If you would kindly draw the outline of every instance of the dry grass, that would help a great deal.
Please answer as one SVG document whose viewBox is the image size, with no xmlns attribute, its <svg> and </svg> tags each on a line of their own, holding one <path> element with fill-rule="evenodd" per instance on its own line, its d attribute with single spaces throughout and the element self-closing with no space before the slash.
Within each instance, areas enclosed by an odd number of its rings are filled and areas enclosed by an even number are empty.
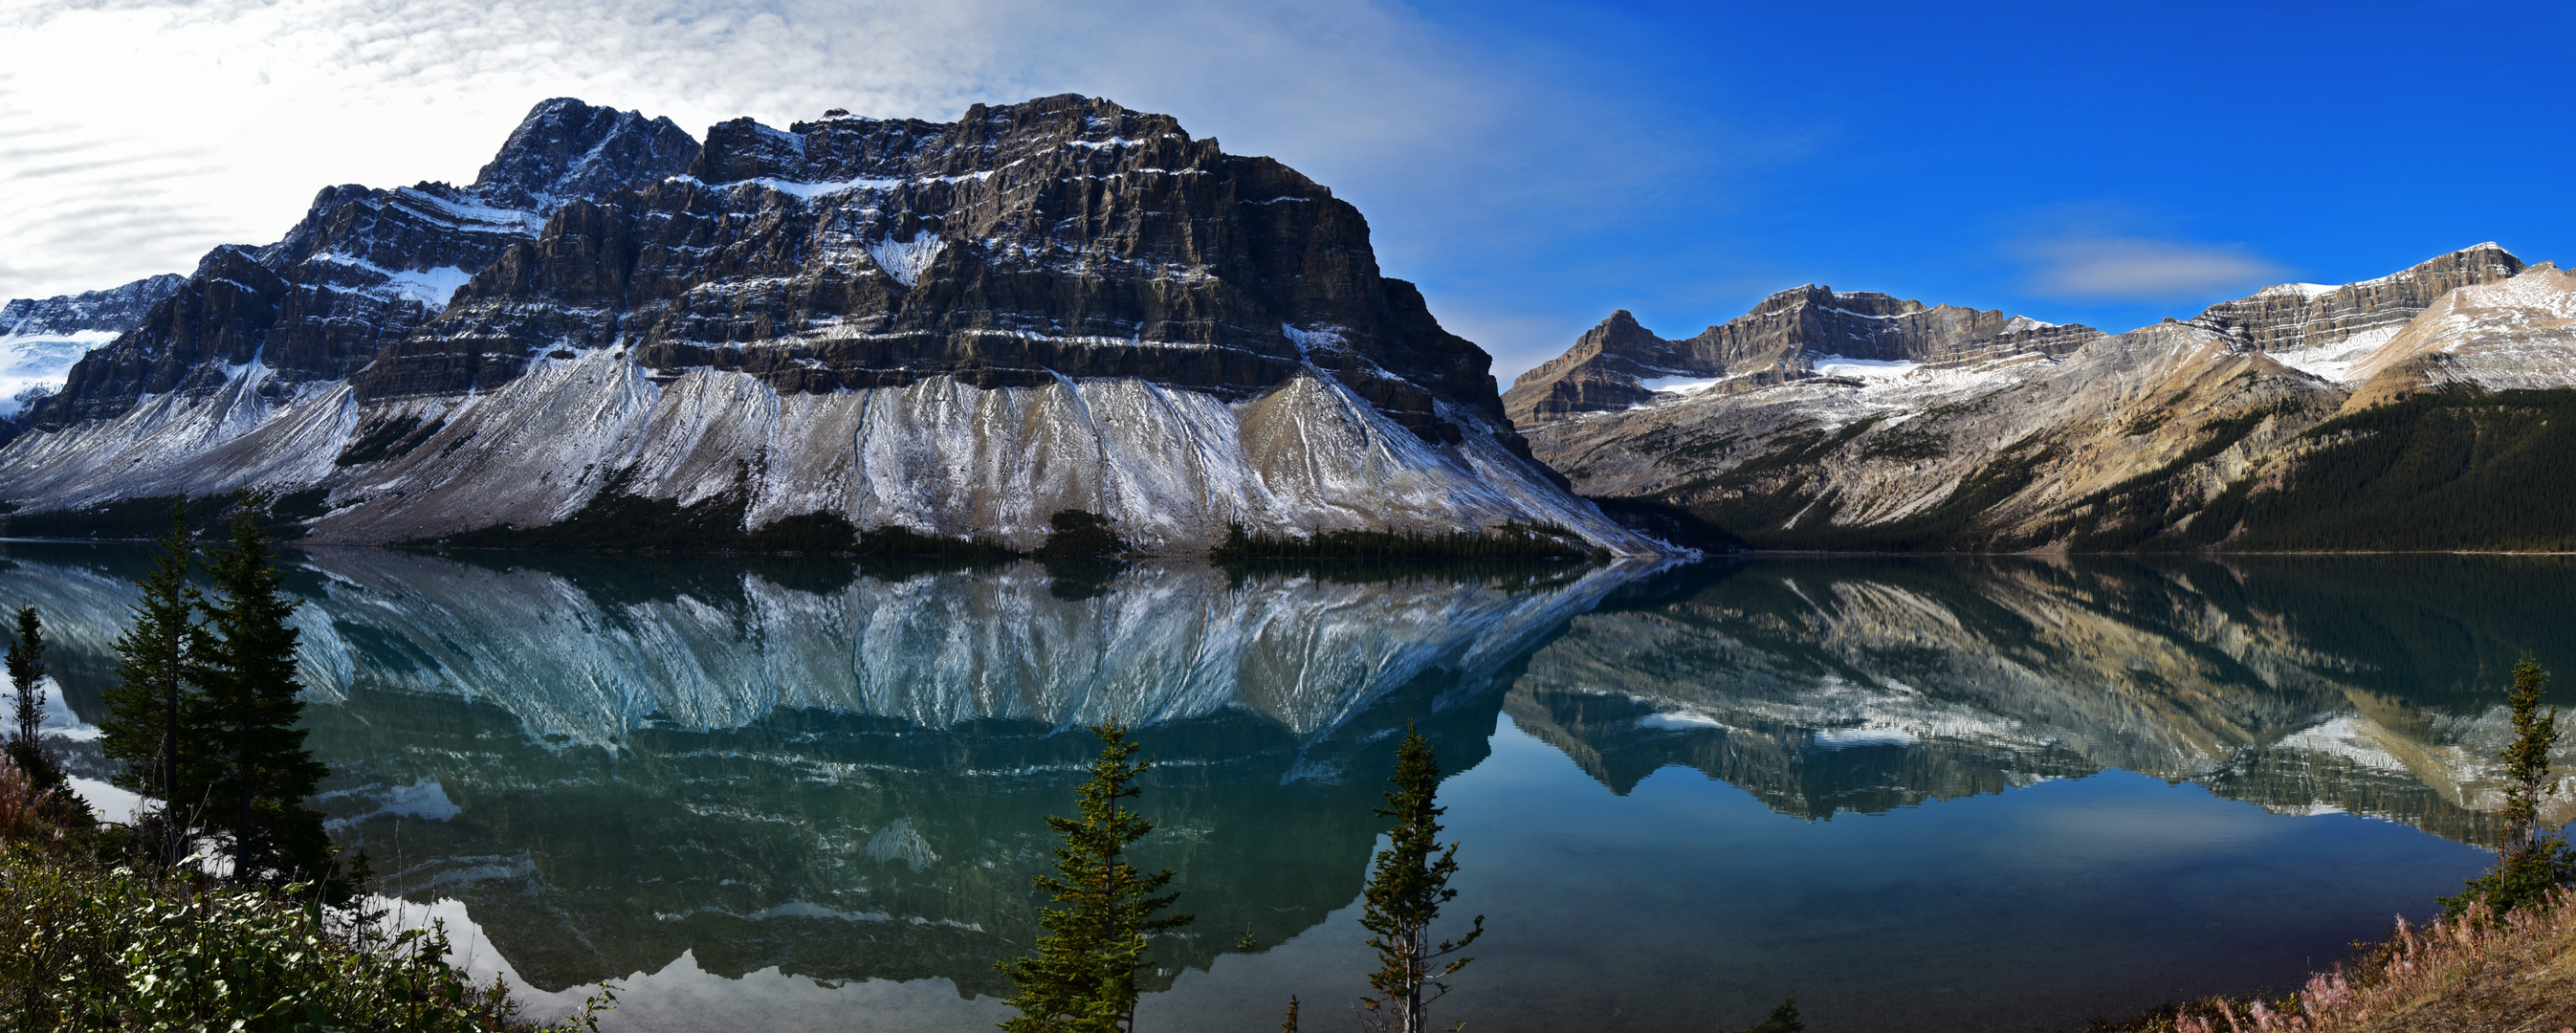
<svg viewBox="0 0 2576 1033">
<path fill-rule="evenodd" d="M 2213 999 L 2149 1014 L 2119 1025 L 2096 1024 L 2102 1033 L 2576 1033 L 2576 887 L 2555 890 L 2545 910 L 2518 909 L 2500 918 L 2481 903 L 2456 919 L 2418 928 L 2399 920 L 2393 937 L 2362 954 L 2351 968 L 2313 976 L 2302 990 L 2281 999 Z"/>
</svg>

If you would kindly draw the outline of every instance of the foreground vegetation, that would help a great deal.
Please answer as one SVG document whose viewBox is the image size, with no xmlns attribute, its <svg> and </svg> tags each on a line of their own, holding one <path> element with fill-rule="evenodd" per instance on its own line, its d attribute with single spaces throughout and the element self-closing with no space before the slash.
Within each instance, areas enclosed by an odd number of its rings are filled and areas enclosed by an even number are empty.
<svg viewBox="0 0 2576 1033">
<path fill-rule="evenodd" d="M 2313 977 L 2300 990 L 2283 997 L 2221 997 L 2159 1009 L 2122 1023 L 2095 1023 L 2094 1033 L 2273 1033 L 2411 1033 L 2415 1031 L 2559 1031 L 2576 1028 L 2576 849 L 2539 822 L 2539 804 L 2552 790 L 2547 753 L 2560 736 L 2558 707 L 2541 708 L 2547 674 L 2528 657 L 2519 663 L 2507 699 L 2516 736 L 2500 753 L 2506 776 L 2495 867 L 2469 880 L 2461 893 L 2442 899 L 2445 915 L 2419 930 L 2400 917 L 2389 940 L 2361 947 L 2354 961 Z"/>
<path fill-rule="evenodd" d="M 0 761 L 0 1030 L 225 1030 L 247 1032 L 530 1030 L 502 985 L 478 986 L 447 964 L 448 942 L 439 928 L 396 930 L 368 906 L 366 857 L 336 858 L 307 799 L 324 770 L 303 746 L 295 665 L 297 636 L 262 521 L 248 512 L 234 519 L 230 546 L 199 553 L 184 509 L 178 509 L 117 650 L 120 661 L 101 744 L 124 767 L 117 779 L 148 802 L 131 823 L 100 823 L 75 794 L 39 736 L 46 681 L 43 621 L 34 608 L 19 608 L 6 662 L 14 699 L 12 739 Z M 584 1008 L 567 1026 L 592 1029 L 605 997 Z M 189 573 L 202 563 L 212 593 L 193 586 Z"/>
<path fill-rule="evenodd" d="M 2158 1010 L 2122 1023 L 2095 1023 L 2093 1033 L 2266 1033 L 2295 1030 L 2305 1033 L 2430 1033 L 2437 1031 L 2528 1031 L 2554 1033 L 2576 1024 L 2576 905 L 2576 891 L 2559 888 L 2544 905 L 2499 913 L 2483 901 L 2418 929 L 2400 919 L 2390 940 L 2366 949 L 2354 963 L 2312 977 L 2306 986 L 2287 996 L 2216 998 Z"/>
</svg>

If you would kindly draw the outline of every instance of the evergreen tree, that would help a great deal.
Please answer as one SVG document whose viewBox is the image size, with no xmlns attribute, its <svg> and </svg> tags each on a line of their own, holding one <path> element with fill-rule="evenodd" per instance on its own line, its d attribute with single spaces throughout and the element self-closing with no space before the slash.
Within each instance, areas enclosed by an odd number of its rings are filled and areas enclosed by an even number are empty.
<svg viewBox="0 0 2576 1033">
<path fill-rule="evenodd" d="M 2498 861 L 2494 868 L 2470 880 L 2461 894 L 2441 899 L 2447 914 L 2455 916 L 2484 899 L 2499 916 L 2517 907 L 2545 907 L 2552 887 L 2576 880 L 2576 850 L 2571 850 L 2562 834 L 2545 832 L 2539 822 L 2539 802 L 2550 793 L 2548 753 L 2560 735 L 2557 706 L 2540 709 L 2548 673 L 2527 656 L 2517 664 L 2509 701 L 2516 738 L 2499 753 L 2506 769 L 2505 805 L 2499 810 Z"/>
<path fill-rule="evenodd" d="M 34 606 L 23 606 L 16 615 L 16 632 L 6 654 L 6 669 L 15 694 L 15 743 L 33 745 L 38 741 L 44 705 L 42 681 L 47 673 L 43 665 L 44 644 L 41 621 Z"/>
<path fill-rule="evenodd" d="M 1369 1028 L 1397 1033 L 1425 1033 L 1427 1006 L 1450 991 L 1442 981 L 1475 959 L 1463 956 L 1441 963 L 1472 944 L 1483 933 L 1481 914 L 1465 937 L 1433 943 L 1429 929 L 1443 906 L 1458 894 L 1446 884 L 1458 869 L 1455 841 L 1443 847 L 1436 841 L 1443 827 L 1437 821 L 1446 809 L 1434 804 L 1440 773 L 1429 741 L 1410 727 L 1399 747 L 1394 789 L 1384 794 L 1389 806 L 1373 810 L 1376 815 L 1395 819 L 1388 849 L 1375 854 L 1373 872 L 1364 894 L 1363 926 L 1376 935 L 1368 941 L 1382 962 L 1369 981 L 1378 996 L 1361 998 L 1362 1019 Z"/>
<path fill-rule="evenodd" d="M 17 611 L 16 632 L 6 653 L 6 668 L 14 694 L 14 734 L 4 750 L 36 791 L 55 790 L 48 798 L 58 824 L 80 827 L 91 823 L 86 802 L 68 791 L 68 776 L 41 743 L 41 727 L 45 697 L 42 683 L 47 673 L 42 661 L 45 648 L 41 621 L 35 607 L 27 606 Z"/>
<path fill-rule="evenodd" d="M 198 788 L 184 780 L 191 769 L 182 722 L 197 702 L 191 667 L 205 646 L 205 631 L 193 619 L 198 597 L 187 585 L 192 551 L 184 501 L 174 508 L 171 532 L 159 541 L 151 572 L 136 582 L 143 596 L 134 609 L 134 622 L 116 642 L 119 682 L 106 693 L 109 715 L 101 725 L 103 753 L 125 764 L 114 782 L 160 804 L 159 811 L 143 821 L 163 864 L 177 864 L 193 840 L 197 814 L 204 802 Z"/>
<path fill-rule="evenodd" d="M 188 758 L 195 770 L 186 780 L 205 789 L 208 827 L 223 827 L 231 844 L 235 879 L 276 882 L 325 877 L 330 871 L 329 845 L 318 813 L 303 805 L 327 770 L 304 746 L 307 731 L 294 727 L 303 709 L 295 664 L 300 632 L 286 622 L 301 602 L 286 597 L 270 540 L 257 524 L 255 499 L 232 521 L 230 547 L 213 551 L 206 562 L 214 594 L 201 602 L 210 636 L 193 658 L 189 673 L 201 689 L 186 719 L 211 745 Z"/>
<path fill-rule="evenodd" d="M 1011 1033 L 1112 1033 L 1133 1029 L 1139 990 L 1137 973 L 1148 964 L 1144 953 L 1153 934 L 1188 924 L 1193 916 L 1155 916 L 1175 901 L 1178 894 L 1155 895 L 1175 877 L 1170 869 L 1146 876 L 1124 860 L 1125 848 L 1152 832 L 1153 823 L 1119 803 L 1142 792 L 1132 783 L 1151 763 L 1133 759 L 1139 745 L 1125 741 L 1126 728 L 1114 720 L 1092 729 L 1105 745 L 1078 794 L 1079 818 L 1048 817 L 1048 825 L 1063 838 L 1056 852 L 1058 876 L 1038 876 L 1033 883 L 1061 907 L 1041 909 L 1038 922 L 1044 930 L 1033 955 L 997 965 L 1020 989 L 1008 1002 L 1020 1013 L 1000 1026 Z"/>
</svg>

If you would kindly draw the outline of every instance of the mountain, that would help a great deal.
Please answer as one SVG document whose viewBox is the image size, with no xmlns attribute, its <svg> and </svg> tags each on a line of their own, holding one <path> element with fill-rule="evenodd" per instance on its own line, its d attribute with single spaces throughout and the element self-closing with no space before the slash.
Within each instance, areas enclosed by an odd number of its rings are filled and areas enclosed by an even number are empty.
<svg viewBox="0 0 2576 1033">
<path fill-rule="evenodd" d="M 764 529 L 795 528 L 836 541 L 875 527 L 1035 547 L 1062 510 L 1094 512 L 1143 552 L 1202 552 L 1238 526 L 1278 537 L 1342 530 L 1467 533 L 1514 524 L 1556 524 L 1613 553 L 1660 550 L 1565 491 L 1506 420 L 1483 351 L 1439 327 L 1413 285 L 1379 274 L 1360 212 L 1274 159 L 1230 155 L 1163 116 L 1069 95 L 970 110 L 956 123 L 829 116 L 780 130 L 742 118 L 711 127 L 702 146 L 667 121 L 557 99 L 538 106 L 471 187 L 327 188 L 287 238 L 264 248 L 219 247 L 140 327 L 85 357 L 0 456 L 0 498 L 27 515 L 66 512 L 95 527 L 137 500 L 268 490 L 315 542 L 502 541 L 537 528 L 631 526 L 636 514 L 710 530 L 709 547 L 760 541 Z"/>
<path fill-rule="evenodd" d="M 142 279 L 110 289 L 42 299 L 12 299 L 0 308 L 0 446 L 19 430 L 12 418 L 22 409 L 58 389 L 72 364 L 85 353 L 140 325 L 153 307 L 178 291 L 187 279 L 174 273 Z"/>
<path fill-rule="evenodd" d="M 2337 287 L 2293 283 L 2125 334 L 2091 336 L 1963 361 L 1821 354 L 1825 346 L 1860 351 L 1861 338 L 1783 334 L 1807 351 L 1748 374 L 1741 365 L 1644 402 L 1606 403 L 1524 427 L 1538 456 L 1567 475 L 1582 494 L 1683 510 L 1759 546 L 1827 549 L 2070 550 L 2563 548 L 2576 544 L 2576 493 L 2560 489 L 2556 457 L 2575 447 L 2576 355 L 2576 277 L 2483 243 L 2378 279 Z M 1563 358 L 1522 378 L 1513 395 L 1527 400 L 1566 382 L 1568 368 L 1609 369 L 1610 339 L 1636 340 L 1616 314 Z M 1795 291 L 1775 296 L 1731 328 L 1825 307 Z"/>
<path fill-rule="evenodd" d="M 1747 314 L 1681 341 L 1666 341 L 1639 325 L 1628 311 L 1620 310 L 1583 335 L 1569 352 L 1522 375 L 1504 396 L 1506 410 L 1518 424 L 1531 425 L 1585 412 L 1617 411 L 1647 402 L 1662 390 L 1738 393 L 1799 379 L 1874 368 L 1879 363 L 1911 363 L 1933 368 L 1981 368 L 2064 354 L 2103 334 L 2082 325 L 2056 325 L 1994 311 L 1935 306 L 1878 293 L 1833 291 L 1830 287 L 1809 285 L 1769 296 Z"/>
</svg>

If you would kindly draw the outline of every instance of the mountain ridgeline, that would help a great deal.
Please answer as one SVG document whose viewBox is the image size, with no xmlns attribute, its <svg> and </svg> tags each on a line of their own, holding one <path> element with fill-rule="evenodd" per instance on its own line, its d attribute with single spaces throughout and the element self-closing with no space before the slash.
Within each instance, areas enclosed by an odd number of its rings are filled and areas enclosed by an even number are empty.
<svg viewBox="0 0 2576 1033">
<path fill-rule="evenodd" d="M 2381 278 L 2347 285 L 2289 284 L 2123 334 L 1812 286 L 1771 296 L 1749 314 L 1684 341 L 1664 341 L 1619 311 L 1562 356 L 1525 374 L 1503 398 L 1538 455 L 1612 510 L 1681 514 L 1757 547 L 1853 551 L 2576 550 L 2576 496 L 2563 475 L 2563 457 L 2576 449 L 2576 276 L 2483 243 Z"/>
<path fill-rule="evenodd" d="M 1516 525 L 1561 528 L 1593 551 L 1641 555 L 1669 548 L 1611 522 L 1535 460 L 1504 414 L 1484 351 L 1441 329 L 1415 288 L 1378 271 L 1361 213 L 1277 160 L 1231 155 L 1165 117 L 1071 95 L 971 109 L 956 123 L 829 116 L 780 130 L 744 118 L 712 126 L 702 143 L 670 122 L 560 99 L 540 103 L 471 186 L 326 187 L 303 220 L 271 246 L 217 248 L 123 333 L 79 358 L 53 395 L 29 399 L 0 451 L 0 492 L 16 533 L 107 527 L 174 497 L 266 491 L 309 541 L 342 543 L 568 541 L 567 528 L 690 527 L 709 548 L 847 544 L 868 531 L 1038 548 L 1059 513 L 1094 514 L 1136 551 L 1197 554 L 1240 534 L 1299 539 L 1340 532 L 1466 537 Z"/>
</svg>

